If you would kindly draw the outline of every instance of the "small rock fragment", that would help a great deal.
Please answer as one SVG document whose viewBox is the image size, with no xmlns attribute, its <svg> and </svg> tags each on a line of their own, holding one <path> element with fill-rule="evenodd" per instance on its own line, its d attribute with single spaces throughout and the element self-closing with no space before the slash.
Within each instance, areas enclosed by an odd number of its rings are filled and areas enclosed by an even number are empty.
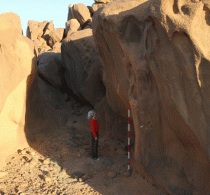
<svg viewBox="0 0 210 195">
<path fill-rule="evenodd" d="M 116 175 L 116 172 L 112 171 L 109 171 L 107 174 L 108 177 L 112 178 L 116 177 L 117 173 Z"/>
<path fill-rule="evenodd" d="M 18 149 L 17 152 L 18 154 L 22 154 L 21 151 L 23 150 Z"/>
<path fill-rule="evenodd" d="M 21 154 L 25 155 L 23 154 L 26 154 L 26 152 L 27 151 L 23 150 L 22 149 Z"/>
<path fill-rule="evenodd" d="M 50 159 L 48 158 L 44 160 L 43 163 L 44 165 L 48 165 L 50 163 Z"/>
</svg>

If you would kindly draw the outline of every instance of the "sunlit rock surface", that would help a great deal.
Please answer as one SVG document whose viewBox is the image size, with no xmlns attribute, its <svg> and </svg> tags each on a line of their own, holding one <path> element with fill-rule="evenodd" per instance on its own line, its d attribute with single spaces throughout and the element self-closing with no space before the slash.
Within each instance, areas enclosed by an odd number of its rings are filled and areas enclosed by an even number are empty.
<svg viewBox="0 0 210 195">
<path fill-rule="evenodd" d="M 210 146 L 210 100 L 210 84 L 210 38 L 210 5 L 208 1 L 192 1 L 188 0 L 176 1 L 161 0 L 137 1 L 117 0 L 109 4 L 93 17 L 93 28 L 94 36 L 103 66 L 103 80 L 106 87 L 106 97 L 112 109 L 123 116 L 127 116 L 127 104 L 131 102 L 131 109 L 135 130 L 135 168 L 144 176 L 171 194 L 209 194 L 210 190 Z"/>
<path fill-rule="evenodd" d="M 11 12 L 6 12 L 0 15 L 0 67 L 1 71 L 0 82 L 0 157 L 0 166 L 3 166 L 7 155 L 17 149 L 22 147 L 27 146 L 27 142 L 24 131 L 25 127 L 26 97 L 27 95 L 27 88 L 32 84 L 36 74 L 36 58 L 34 52 L 34 45 L 32 41 L 22 35 L 21 25 L 19 16 Z"/>
</svg>

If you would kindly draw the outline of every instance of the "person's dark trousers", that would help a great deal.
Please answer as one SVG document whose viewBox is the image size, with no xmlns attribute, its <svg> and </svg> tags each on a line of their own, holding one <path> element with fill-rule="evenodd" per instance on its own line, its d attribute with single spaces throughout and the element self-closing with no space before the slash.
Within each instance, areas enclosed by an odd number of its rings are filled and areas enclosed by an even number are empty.
<svg viewBox="0 0 210 195">
<path fill-rule="evenodd" d="M 99 134 L 97 131 L 96 133 L 98 140 L 95 140 L 95 139 L 92 132 L 91 131 L 92 145 L 92 158 L 98 158 L 98 146 Z"/>
</svg>

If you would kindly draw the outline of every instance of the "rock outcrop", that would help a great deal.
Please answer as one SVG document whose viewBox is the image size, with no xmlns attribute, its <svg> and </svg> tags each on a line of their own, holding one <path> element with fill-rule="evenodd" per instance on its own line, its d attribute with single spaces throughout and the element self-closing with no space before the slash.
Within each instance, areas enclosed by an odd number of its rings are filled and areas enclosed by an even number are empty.
<svg viewBox="0 0 210 195">
<path fill-rule="evenodd" d="M 42 22 L 30 20 L 28 22 L 28 26 L 26 34 L 26 36 L 32 40 L 36 40 L 38 38 L 42 37 L 44 29 L 48 22 L 46 21 Z"/>
<path fill-rule="evenodd" d="M 24 147 L 28 145 L 24 131 L 25 125 L 26 101 L 28 89 L 32 84 L 35 78 L 36 74 L 36 57 L 34 53 L 34 46 L 33 42 L 24 36 L 22 34 L 21 24 L 19 15 L 10 12 L 6 12 L 0 15 L 0 67 L 1 71 L 0 82 L 0 147 L 0 167 L 4 165 L 6 156 L 18 148 Z"/>
<path fill-rule="evenodd" d="M 101 100 L 105 95 L 105 89 L 103 85 L 102 78 L 102 68 L 98 53 L 97 53 L 94 41 L 92 35 L 92 29 L 85 29 L 87 30 L 78 31 L 68 36 L 63 40 L 61 50 L 62 57 L 65 69 L 65 78 L 69 87 L 73 90 L 74 93 L 80 97 L 80 98 L 89 102 L 93 105 Z"/>
<path fill-rule="evenodd" d="M 209 49 L 210 41 L 209 37 L 210 31 L 210 4 L 206 1 L 187 1 L 149 0 L 135 1 L 117 0 L 106 5 L 100 12 L 95 13 L 93 20 L 93 28 L 94 36 L 103 66 L 103 81 L 106 87 L 106 98 L 112 109 L 123 117 L 127 116 L 127 106 L 130 101 L 135 131 L 135 169 L 141 173 L 146 179 L 153 182 L 170 194 L 191 194 L 195 195 L 202 194 L 209 194 L 210 188 L 210 152 L 209 148 L 210 130 L 209 80 L 210 54 Z"/>
<path fill-rule="evenodd" d="M 74 18 L 78 20 L 81 26 L 82 26 L 86 23 L 90 22 L 91 20 L 91 15 L 89 10 L 86 5 L 79 3 L 81 4 L 73 4 L 75 5 L 70 4 L 69 7 L 68 20 L 74 19 Z"/>
<path fill-rule="evenodd" d="M 38 56 L 42 54 L 43 53 L 50 51 L 61 52 L 61 42 L 64 37 L 64 29 L 62 28 L 58 28 L 54 29 L 53 21 L 47 22 L 48 21 L 41 22 L 29 20 L 28 24 L 27 33 L 27 37 L 34 41 L 36 54 Z"/>
</svg>

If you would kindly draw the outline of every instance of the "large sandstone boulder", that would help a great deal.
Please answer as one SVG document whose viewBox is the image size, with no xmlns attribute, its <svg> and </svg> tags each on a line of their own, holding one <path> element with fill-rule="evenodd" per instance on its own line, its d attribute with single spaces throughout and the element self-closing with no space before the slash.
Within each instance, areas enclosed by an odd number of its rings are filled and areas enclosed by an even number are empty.
<svg viewBox="0 0 210 195">
<path fill-rule="evenodd" d="M 65 74 L 65 78 L 69 87 L 73 90 L 73 92 L 81 98 L 81 99 L 89 101 L 93 105 L 100 101 L 105 95 L 105 89 L 102 82 L 102 69 L 101 64 L 98 53 L 97 53 L 94 41 L 92 35 L 92 29 L 85 29 L 87 30 L 78 31 L 74 33 L 69 35 L 68 37 L 63 40 L 61 50 L 62 57 L 65 69 L 66 69 Z"/>
<path fill-rule="evenodd" d="M 66 22 L 66 30 L 65 28 L 66 37 L 69 33 L 70 34 L 79 30 L 81 30 L 81 28 L 80 24 L 77 19 L 72 19 Z"/>
<path fill-rule="evenodd" d="M 210 190 L 210 142 L 210 96 L 209 92 L 210 64 L 210 26 L 210 20 L 209 13 L 210 5 L 208 1 L 192 1 L 186 0 L 180 1 L 156 0 L 129 1 L 117 0 L 106 5 L 101 11 L 96 13 L 93 19 L 93 28 L 94 36 L 103 66 L 103 78 L 106 88 L 106 97 L 109 104 L 114 111 L 122 116 L 126 117 L 128 103 L 130 102 L 135 131 L 135 153 L 134 157 L 136 170 L 149 180 L 153 182 L 170 194 L 178 195 L 187 194 L 199 195 L 204 194 L 209 194 Z"/>
<path fill-rule="evenodd" d="M 52 30 L 54 30 L 53 20 L 51 20 L 45 27 L 43 31 L 43 35 L 42 36 L 46 41 L 47 43 L 49 40 L 49 35 Z"/>
<path fill-rule="evenodd" d="M 36 40 L 37 38 L 42 37 L 45 28 L 48 23 L 47 21 L 41 22 L 30 20 L 29 19 L 28 24 L 26 36 L 32 40 Z"/>
<path fill-rule="evenodd" d="M 0 15 L 0 70 L 1 68 L 0 77 L 0 130 L 1 128 L 0 137 L 0 167 L 4 166 L 6 157 L 11 153 L 12 153 L 19 148 L 22 148 L 28 146 L 24 130 L 25 126 L 26 104 L 26 100 L 28 89 L 32 84 L 36 74 L 36 58 L 34 52 L 34 46 L 33 42 L 26 37 L 22 35 L 22 31 L 20 23 L 20 17 L 14 13 L 8 12 Z"/>
<path fill-rule="evenodd" d="M 86 23 L 91 22 L 91 15 L 89 10 L 86 5 L 79 3 L 81 4 L 74 4 L 73 7 L 71 3 L 69 6 L 68 20 L 75 18 L 77 19 L 82 26 Z"/>
<path fill-rule="evenodd" d="M 58 42 L 61 42 L 64 36 L 64 29 L 62 28 L 57 28 L 53 30 L 49 33 L 49 38 L 48 45 L 51 47 L 53 47 L 54 44 Z"/>
<path fill-rule="evenodd" d="M 42 54 L 41 54 L 38 59 L 38 75 L 45 80 L 50 83 L 53 87 L 58 89 L 62 88 L 62 87 L 64 80 L 64 69 L 62 65 L 62 62 L 61 53 L 47 52 Z"/>
</svg>

